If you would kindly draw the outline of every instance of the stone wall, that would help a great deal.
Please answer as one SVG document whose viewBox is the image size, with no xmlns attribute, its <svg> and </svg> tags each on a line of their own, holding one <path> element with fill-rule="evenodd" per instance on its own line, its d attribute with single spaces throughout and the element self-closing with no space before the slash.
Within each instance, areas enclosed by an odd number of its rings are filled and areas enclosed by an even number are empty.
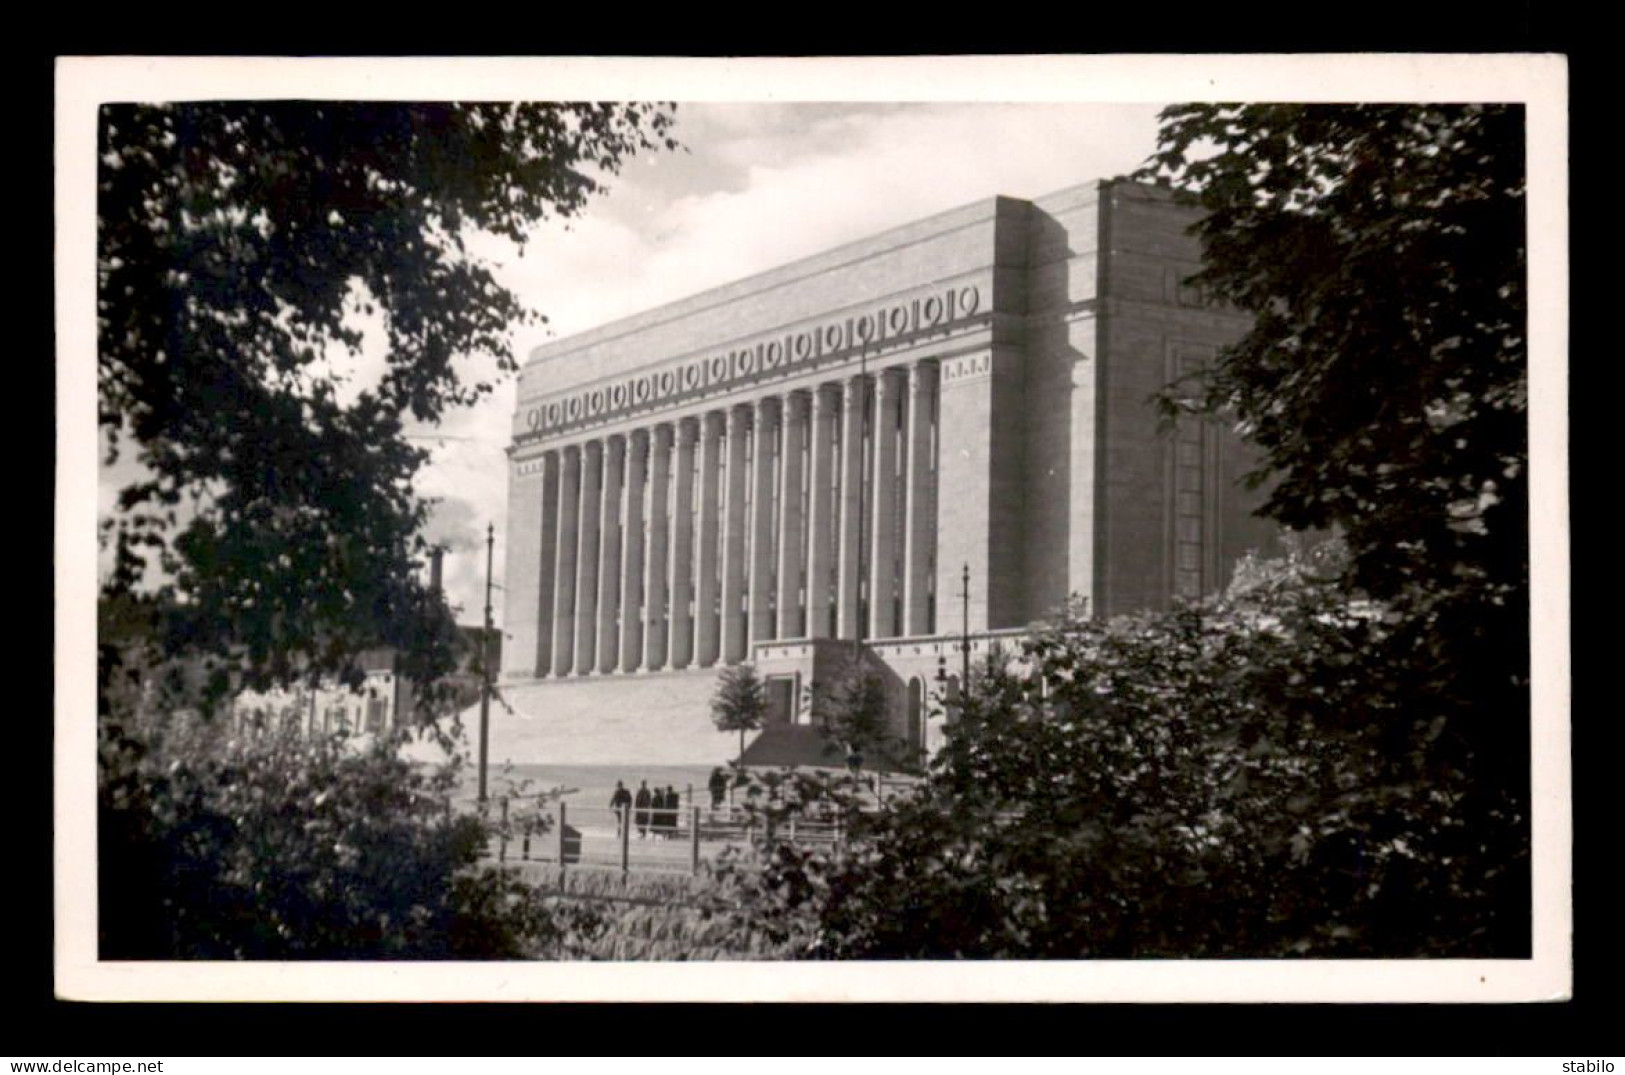
<svg viewBox="0 0 1625 1075">
<path fill-rule="evenodd" d="M 1101 288 L 1099 450 L 1104 453 L 1100 494 L 1102 525 L 1096 533 L 1103 567 L 1097 608 L 1105 615 L 1166 606 L 1177 591 L 1178 523 L 1191 517 L 1181 512 L 1181 497 L 1199 496 L 1203 522 L 1199 562 L 1201 593 L 1224 587 L 1237 560 L 1248 548 L 1275 549 L 1276 526 L 1252 515 L 1263 497 L 1242 487 L 1240 478 L 1253 464 L 1255 454 L 1222 419 L 1194 420 L 1201 428 L 1184 430 L 1197 461 L 1180 470 L 1176 450 L 1180 430 L 1166 427 L 1150 402 L 1151 397 L 1246 330 L 1248 320 L 1232 312 L 1204 306 L 1183 281 L 1200 269 L 1199 241 L 1187 233 L 1195 214 L 1160 192 L 1129 184 L 1105 185 L 1107 231 Z"/>
<path fill-rule="evenodd" d="M 738 733 L 719 733 L 711 722 L 710 703 L 716 688 L 718 669 L 695 669 L 671 672 L 504 683 L 500 692 L 507 705 L 491 705 L 489 760 L 494 768 L 504 763 L 605 764 L 634 761 L 648 765 L 721 764 L 738 754 Z"/>
</svg>

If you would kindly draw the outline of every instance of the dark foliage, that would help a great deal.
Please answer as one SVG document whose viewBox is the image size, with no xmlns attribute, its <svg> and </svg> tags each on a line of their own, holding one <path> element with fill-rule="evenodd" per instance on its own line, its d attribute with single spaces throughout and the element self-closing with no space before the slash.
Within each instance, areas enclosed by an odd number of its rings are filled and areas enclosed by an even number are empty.
<svg viewBox="0 0 1625 1075">
<path fill-rule="evenodd" d="M 861 653 L 846 658 L 842 665 L 820 685 L 813 699 L 814 716 L 826 737 L 844 752 L 849 766 L 856 770 L 866 762 L 894 766 L 903 762 L 903 744 L 892 735 L 887 717 L 888 702 L 883 678 L 868 655 Z"/>
<path fill-rule="evenodd" d="M 1254 315 L 1253 329 L 1202 375 L 1194 406 L 1233 415 L 1264 454 L 1258 478 L 1273 481 L 1264 512 L 1292 529 L 1335 527 L 1348 543 L 1348 589 L 1386 601 L 1401 618 L 1385 641 L 1392 672 L 1424 706 L 1445 716 L 1444 740 L 1460 747 L 1452 764 L 1513 788 L 1527 783 L 1529 658 L 1526 241 L 1524 109 L 1514 105 L 1203 105 L 1178 106 L 1163 113 L 1158 150 L 1140 177 L 1167 182 L 1202 208 L 1203 269 L 1193 282 L 1216 299 Z M 1190 405 L 1191 386 L 1177 386 L 1164 403 L 1172 414 Z"/>
<path fill-rule="evenodd" d="M 1310 581 L 1302 561 L 1256 570 L 1253 588 L 1215 604 L 1101 622 L 1071 617 L 1036 636 L 1017 665 L 984 669 L 948 727 L 947 743 L 916 790 L 875 809 L 834 785 L 802 781 L 784 803 L 815 801 L 844 817 L 846 840 L 838 851 L 773 845 L 754 862 L 725 868 L 747 927 L 774 940 L 785 955 L 816 958 L 1515 957 L 1528 953 L 1527 825 L 1516 797 L 1494 787 L 1436 775 L 1443 714 L 1417 706 L 1401 681 L 1384 682 L 1368 655 L 1382 651 L 1397 619 L 1378 606 L 1347 604 L 1333 587 Z"/>
<path fill-rule="evenodd" d="M 161 568 L 167 595 L 159 639 L 169 654 L 230 654 L 252 686 L 315 670 L 354 674 L 353 657 L 361 647 L 393 644 L 420 683 L 446 670 L 447 630 L 420 580 L 425 510 L 411 483 L 426 454 L 402 438 L 406 420 L 428 421 L 491 390 L 462 374 L 466 355 L 495 355 L 500 370 L 512 371 L 509 330 L 534 316 L 463 245 L 468 228 L 524 242 L 527 226 L 550 215 L 573 216 L 629 153 L 671 144 L 668 111 L 646 105 L 269 102 L 104 106 L 101 118 L 98 217 L 99 408 L 110 460 L 130 442 L 150 476 L 126 489 L 104 536 L 116 546 L 117 565 L 105 589 L 128 593 Z M 352 395 L 324 358 L 362 346 L 354 314 L 382 316 L 388 364 L 378 384 Z"/>
</svg>

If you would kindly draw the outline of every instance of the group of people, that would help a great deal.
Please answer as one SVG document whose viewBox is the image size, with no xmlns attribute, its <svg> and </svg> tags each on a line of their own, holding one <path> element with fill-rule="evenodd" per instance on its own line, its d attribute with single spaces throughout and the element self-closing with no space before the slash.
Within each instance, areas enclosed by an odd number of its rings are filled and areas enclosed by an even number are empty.
<svg viewBox="0 0 1625 1075">
<path fill-rule="evenodd" d="M 676 833 L 682 795 L 672 786 L 650 790 L 646 781 L 640 781 L 640 787 L 635 795 L 627 790 L 621 781 L 617 781 L 609 806 L 616 812 L 620 824 L 625 824 L 629 814 L 641 840 L 652 835 L 657 838 L 666 838 Z"/>
</svg>

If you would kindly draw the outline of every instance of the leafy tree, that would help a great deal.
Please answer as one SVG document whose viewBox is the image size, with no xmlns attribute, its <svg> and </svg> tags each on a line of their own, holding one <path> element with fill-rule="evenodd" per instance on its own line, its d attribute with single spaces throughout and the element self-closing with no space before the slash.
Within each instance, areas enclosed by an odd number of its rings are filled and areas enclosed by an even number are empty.
<svg viewBox="0 0 1625 1075">
<path fill-rule="evenodd" d="M 672 145 L 670 109 L 652 105 L 217 102 L 105 106 L 100 119 L 98 197 L 98 411 L 110 466 L 133 447 L 144 476 L 124 490 L 102 534 L 115 556 L 100 607 L 101 760 L 99 825 L 104 955 L 149 958 L 444 958 L 533 955 L 557 920 L 524 884 L 473 865 L 489 827 L 480 817 L 452 817 L 445 798 L 454 773 L 421 773 L 384 745 L 359 755 L 329 740 L 245 739 L 195 721 L 232 690 L 334 674 L 357 683 L 360 650 L 390 645 L 419 691 L 451 669 L 455 628 L 443 599 L 420 582 L 426 509 L 412 482 L 427 455 L 404 438 L 407 421 L 430 422 L 492 390 L 464 373 L 463 359 L 484 354 L 510 373 L 509 330 L 536 319 L 465 244 L 478 231 L 524 243 L 528 226 L 551 215 L 574 217 L 630 153 Z M 377 384 L 346 384 L 342 356 L 361 354 L 364 317 L 380 319 L 388 350 Z"/>
<path fill-rule="evenodd" d="M 491 384 L 461 374 L 465 356 L 494 356 L 501 371 L 514 370 L 508 335 L 513 326 L 537 319 L 465 245 L 476 230 L 523 243 L 533 221 L 576 214 L 630 153 L 671 145 L 669 109 L 643 104 L 269 102 L 105 105 L 99 132 L 98 231 L 99 408 L 109 463 L 132 443 L 147 476 L 124 490 L 103 535 L 116 551 L 107 591 L 129 592 L 161 572 L 163 647 L 168 653 L 230 655 L 250 686 L 326 670 L 356 676 L 352 656 L 367 645 L 397 645 L 419 683 L 447 670 L 444 608 L 419 582 L 426 508 L 411 484 L 427 453 L 403 439 L 406 420 L 428 422 L 491 391 Z M 376 386 L 350 386 L 329 359 L 364 343 L 356 315 L 380 317 L 387 340 L 387 364 Z"/>
<path fill-rule="evenodd" d="M 1347 540 L 1349 589 L 1386 601 L 1398 618 L 1389 657 L 1421 705 L 1449 724 L 1437 741 L 1440 766 L 1504 783 L 1525 783 L 1528 763 L 1527 302 L 1524 111 L 1517 105 L 1199 105 L 1171 107 L 1162 114 L 1159 148 L 1139 177 L 1167 182 L 1206 213 L 1198 227 L 1205 263 L 1193 282 L 1214 298 L 1253 315 L 1252 329 L 1205 371 L 1195 407 L 1231 413 L 1264 454 L 1257 479 L 1274 479 L 1263 511 L 1293 529 L 1335 527 Z M 1176 412 L 1192 394 L 1182 389 L 1164 402 Z"/>
<path fill-rule="evenodd" d="M 766 686 L 751 663 L 743 663 L 725 667 L 719 675 L 717 688 L 712 701 L 713 721 L 720 732 L 737 731 L 739 735 L 741 761 L 745 750 L 745 734 L 762 727 L 769 709 L 769 699 Z"/>
<path fill-rule="evenodd" d="M 860 768 L 865 758 L 877 758 L 890 763 L 895 744 L 890 731 L 885 683 L 877 669 L 861 657 L 851 657 L 821 685 L 814 699 L 814 707 L 826 734 L 845 750 L 849 763 L 855 770 Z"/>
</svg>

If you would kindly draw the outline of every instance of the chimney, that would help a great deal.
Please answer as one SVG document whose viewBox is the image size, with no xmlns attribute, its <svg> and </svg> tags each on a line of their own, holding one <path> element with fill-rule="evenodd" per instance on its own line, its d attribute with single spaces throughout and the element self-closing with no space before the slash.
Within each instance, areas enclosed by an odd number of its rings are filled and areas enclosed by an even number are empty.
<svg viewBox="0 0 1625 1075">
<path fill-rule="evenodd" d="M 430 574 L 430 588 L 432 592 L 438 593 L 442 591 L 443 558 L 444 549 L 437 546 L 431 551 Z"/>
</svg>

